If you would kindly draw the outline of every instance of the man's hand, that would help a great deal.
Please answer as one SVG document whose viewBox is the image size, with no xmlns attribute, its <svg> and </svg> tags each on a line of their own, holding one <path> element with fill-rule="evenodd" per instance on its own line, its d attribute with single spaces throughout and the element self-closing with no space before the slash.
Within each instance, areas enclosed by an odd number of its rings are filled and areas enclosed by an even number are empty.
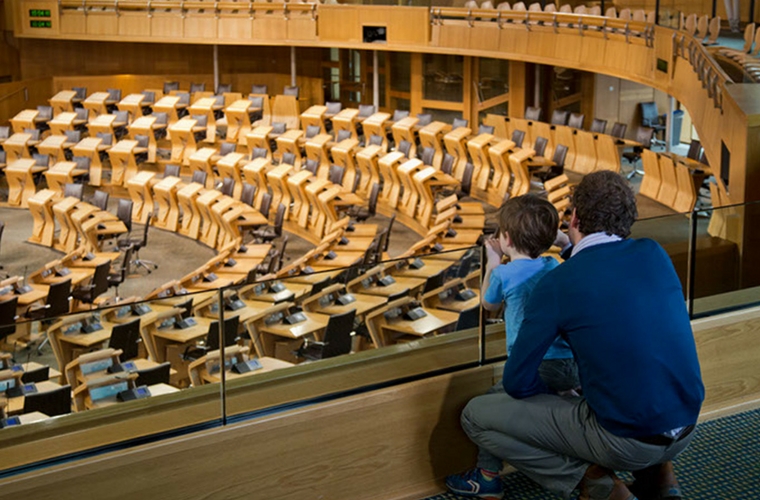
<svg viewBox="0 0 760 500">
<path fill-rule="evenodd" d="M 503 254 L 502 250 L 501 250 L 499 241 L 496 239 L 490 238 L 485 241 L 486 254 L 487 258 L 487 264 L 494 267 L 500 264 Z"/>
</svg>

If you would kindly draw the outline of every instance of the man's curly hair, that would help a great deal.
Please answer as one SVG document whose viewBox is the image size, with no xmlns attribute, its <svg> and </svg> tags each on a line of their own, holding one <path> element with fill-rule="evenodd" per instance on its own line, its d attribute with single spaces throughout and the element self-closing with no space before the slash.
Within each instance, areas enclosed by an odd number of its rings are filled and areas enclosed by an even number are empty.
<svg viewBox="0 0 760 500">
<path fill-rule="evenodd" d="M 598 171 L 585 176 L 573 194 L 573 203 L 579 223 L 579 231 L 585 235 L 601 232 L 626 238 L 630 235 L 632 226 L 638 216 L 634 193 L 626 181 L 618 174 L 611 171 Z"/>
</svg>

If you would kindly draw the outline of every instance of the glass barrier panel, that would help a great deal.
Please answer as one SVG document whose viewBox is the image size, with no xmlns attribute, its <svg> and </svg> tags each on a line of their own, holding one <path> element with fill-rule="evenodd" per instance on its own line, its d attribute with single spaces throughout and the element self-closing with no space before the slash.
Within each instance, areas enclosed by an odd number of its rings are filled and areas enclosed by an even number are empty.
<svg viewBox="0 0 760 500">
<path fill-rule="evenodd" d="M 427 100 L 454 102 L 462 102 L 463 94 L 463 72 L 464 58 L 461 56 L 433 54 L 423 54 L 423 98 Z"/>
<path fill-rule="evenodd" d="M 760 202 L 745 205 L 729 206 L 700 211 L 698 236 L 696 240 L 696 256 L 694 278 L 694 299 L 693 312 L 695 316 L 703 316 L 755 305 L 760 302 L 760 258 L 757 251 L 757 245 L 751 240 L 760 219 Z"/>
<path fill-rule="evenodd" d="M 685 300 L 687 295 L 689 252 L 689 238 L 691 222 L 688 214 L 674 214 L 637 220 L 632 227 L 631 238 L 650 238 L 659 243 L 670 257 L 682 286 Z M 648 211 L 647 205 L 655 205 L 655 202 L 640 196 L 637 199 L 640 213 Z"/>
<path fill-rule="evenodd" d="M 330 261 L 351 260 L 350 251 L 333 250 L 334 257 L 313 262 L 297 273 L 224 290 L 224 315 L 239 318 L 238 341 L 225 347 L 225 358 L 230 357 L 225 374 L 227 416 L 233 417 L 270 407 L 366 387 L 477 362 L 480 321 L 479 294 L 480 249 L 451 244 L 443 245 L 438 253 L 363 265 L 331 269 Z M 204 385 L 218 384 L 222 380 L 200 365 L 198 375 L 190 378 Z M 350 246 L 360 243 L 358 238 L 351 238 Z M 213 314 L 210 309 L 199 313 Z"/>
<path fill-rule="evenodd" d="M 192 428 L 199 425 L 221 425 L 221 391 L 212 387 L 196 387 L 191 383 L 189 367 L 213 347 L 218 324 L 211 318 L 199 315 L 196 311 L 217 300 L 218 292 L 213 289 L 191 293 L 178 286 L 171 285 L 159 288 L 160 298 L 147 301 L 110 297 L 107 305 L 95 310 L 83 310 L 62 316 L 45 316 L 46 307 L 39 307 L 41 316 L 23 323 L 0 325 L 0 331 L 7 332 L 6 343 L 11 349 L 0 354 L 0 407 L 3 419 L 0 434 L 0 445 L 6 451 L 0 459 L 0 471 L 48 460 L 91 449 L 107 447 L 166 432 Z M 44 305 L 45 296 L 36 300 Z M 53 283 L 45 293 L 52 293 Z"/>
</svg>

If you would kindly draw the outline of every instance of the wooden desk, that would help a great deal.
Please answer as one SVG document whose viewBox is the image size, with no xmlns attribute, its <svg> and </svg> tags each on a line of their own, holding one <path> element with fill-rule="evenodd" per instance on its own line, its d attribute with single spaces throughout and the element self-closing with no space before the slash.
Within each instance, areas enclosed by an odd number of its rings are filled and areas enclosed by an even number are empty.
<svg viewBox="0 0 760 500">
<path fill-rule="evenodd" d="M 31 413 L 22 414 L 18 416 L 20 421 L 22 425 L 30 424 L 36 422 L 45 420 L 51 417 L 41 412 L 36 411 Z"/>
<path fill-rule="evenodd" d="M 36 119 L 40 111 L 28 109 L 27 110 L 23 110 L 15 115 L 10 121 L 13 133 L 23 133 L 27 129 L 35 129 L 35 117 Z"/>
<path fill-rule="evenodd" d="M 422 148 L 433 148 L 435 151 L 433 158 L 433 167 L 438 170 L 440 169 L 443 157 L 443 136 L 447 133 L 451 131 L 451 125 L 439 121 L 435 121 L 419 129 L 419 134 L 420 144 Z"/>
<path fill-rule="evenodd" d="M 446 150 L 448 154 L 454 157 L 456 162 L 454 167 L 452 173 L 457 179 L 461 179 L 463 172 L 468 160 L 466 144 L 466 140 L 472 133 L 471 129 L 464 127 L 459 127 L 444 135 L 443 139 Z"/>
<path fill-rule="evenodd" d="M 103 114 L 90 121 L 88 125 L 88 132 L 91 137 L 96 137 L 98 133 L 105 134 L 111 134 L 115 139 L 115 133 L 114 128 L 116 124 L 116 115 L 108 114 Z"/>
<path fill-rule="evenodd" d="M 362 124 L 367 145 L 369 145 L 373 137 L 381 137 L 381 144 L 377 146 L 385 152 L 388 148 L 388 143 L 386 130 L 387 128 L 387 124 L 392 117 L 389 113 L 378 112 L 365 119 Z"/>
<path fill-rule="evenodd" d="M 341 314 L 355 309 L 357 317 L 361 317 L 375 309 L 386 304 L 387 302 L 387 298 L 383 296 L 362 294 L 358 293 L 353 293 L 351 294 L 356 300 L 348 305 L 333 304 L 326 307 L 321 307 L 317 309 L 317 312 L 329 315 Z"/>
<path fill-rule="evenodd" d="M 318 105 L 313 105 L 301 114 L 301 129 L 306 133 L 308 126 L 316 126 L 320 127 L 320 133 L 326 133 L 326 130 L 324 121 L 327 108 L 326 106 Z"/>
<path fill-rule="evenodd" d="M 381 326 L 385 339 L 384 345 L 388 345 L 388 334 L 397 333 L 421 337 L 435 332 L 442 329 L 456 324 L 459 318 L 459 313 L 450 311 L 424 309 L 428 315 L 413 321 L 405 319 L 401 317 L 390 320 Z"/>
<path fill-rule="evenodd" d="M 53 205 L 60 194 L 50 189 L 43 189 L 27 199 L 28 206 L 34 221 L 32 235 L 27 241 L 49 247 L 53 247 L 55 228 L 55 221 L 53 213 Z"/>
<path fill-rule="evenodd" d="M 95 92 L 86 98 L 82 103 L 83 107 L 89 110 L 89 117 L 90 123 L 100 115 L 108 114 L 106 101 L 108 100 L 109 96 L 108 92 Z"/>
<path fill-rule="evenodd" d="M 3 142 L 3 148 L 6 152 L 6 163 L 10 165 L 11 162 L 24 158 L 30 158 L 31 156 L 29 148 L 32 142 L 32 135 L 27 133 L 15 133 Z"/>
<path fill-rule="evenodd" d="M 163 97 L 153 105 L 153 113 L 167 113 L 167 126 L 179 121 L 178 110 L 184 106 L 179 103 L 181 97 L 169 95 Z"/>
<path fill-rule="evenodd" d="M 172 367 L 181 372 L 182 364 L 180 357 L 179 359 L 180 350 L 189 344 L 195 343 L 206 336 L 208 332 L 210 323 L 214 320 L 209 318 L 195 317 L 197 325 L 184 329 L 178 329 L 172 326 L 164 328 L 154 328 L 149 331 L 155 347 L 156 358 L 156 362 L 161 363 L 167 361 L 171 361 Z M 173 348 L 171 354 L 167 349 L 171 347 Z"/>
<path fill-rule="evenodd" d="M 52 135 L 64 135 L 64 131 L 71 131 L 75 130 L 76 113 L 72 112 L 63 112 L 58 114 L 50 121 L 48 123 Z"/>
<path fill-rule="evenodd" d="M 147 223 L 149 216 L 154 212 L 154 205 L 151 187 L 152 181 L 156 174 L 155 172 L 145 171 L 141 171 L 128 180 L 127 186 L 130 196 L 133 202 L 132 219 L 134 221 L 143 224 Z"/>
<path fill-rule="evenodd" d="M 189 157 L 196 151 L 197 147 L 193 130 L 197 124 L 197 120 L 187 117 L 185 117 L 180 120 L 168 126 L 168 130 L 170 135 L 172 147 L 171 152 L 171 162 L 183 165 L 189 165 Z"/>
<path fill-rule="evenodd" d="M 177 196 L 177 192 L 183 184 L 180 178 L 176 177 L 166 177 L 153 186 L 153 190 L 158 207 L 157 214 L 153 222 L 155 226 L 169 231 L 176 232 L 178 227 L 180 214 Z"/>
<path fill-rule="evenodd" d="M 230 142 L 236 142 L 241 145 L 246 144 L 246 135 L 251 131 L 251 122 L 249 114 L 261 109 L 253 106 L 251 101 L 247 99 L 241 99 L 228 106 L 225 110 L 225 115 L 227 119 L 227 133 L 226 140 Z"/>
<path fill-rule="evenodd" d="M 179 389 L 167 384 L 161 383 L 148 386 L 148 389 L 150 393 L 150 397 L 154 397 L 179 392 Z M 96 409 L 123 403 L 118 401 L 115 395 L 110 397 L 104 398 L 92 403 L 92 405 L 87 409 Z"/>
<path fill-rule="evenodd" d="M 78 169 L 76 162 L 60 161 L 44 173 L 49 189 L 55 192 L 59 198 L 63 198 L 64 188 L 65 184 L 75 182 L 75 178 L 87 174 L 87 171 L 82 169 Z"/>
<path fill-rule="evenodd" d="M 73 112 L 73 101 L 76 96 L 76 92 L 71 90 L 64 90 L 59 92 L 49 99 L 49 103 L 53 109 L 53 116 L 57 116 L 65 112 Z"/>
<path fill-rule="evenodd" d="M 342 110 L 332 118 L 333 131 L 337 139 L 339 132 L 346 131 L 350 133 L 350 137 L 358 141 L 358 135 L 355 124 L 355 121 L 359 113 L 359 109 L 350 108 Z"/>
<path fill-rule="evenodd" d="M 142 103 L 145 98 L 144 94 L 138 93 L 140 94 L 131 94 L 123 98 L 117 105 L 118 111 L 127 111 L 129 114 L 129 123 L 140 117 L 143 116 L 142 107 Z"/>
<path fill-rule="evenodd" d="M 8 201 L 8 205 L 28 208 L 28 199 L 36 193 L 36 187 L 34 183 L 34 175 L 47 170 L 47 167 L 37 166 L 34 159 L 19 159 L 8 165 L 5 170 L 7 180 L 9 188 Z"/>
<path fill-rule="evenodd" d="M 195 183 L 191 183 L 177 190 L 177 198 L 182 214 L 181 224 L 178 232 L 192 239 L 198 239 L 199 233 L 202 220 L 197 204 L 197 198 L 204 192 L 204 188 L 201 184 Z"/>
<path fill-rule="evenodd" d="M 313 335 L 317 338 L 328 324 L 329 316 L 323 314 L 315 313 L 303 312 L 307 319 L 303 322 L 292 325 L 281 323 L 277 323 L 270 325 L 263 323 L 259 327 L 259 342 L 253 342 L 260 357 L 273 356 L 277 337 L 288 339 L 300 339 L 306 336 Z"/>
<path fill-rule="evenodd" d="M 74 156 L 80 156 L 90 158 L 90 165 L 89 184 L 93 186 L 101 186 L 102 178 L 102 164 L 99 152 L 102 146 L 102 139 L 95 137 L 89 137 L 82 140 L 71 148 Z"/>
<path fill-rule="evenodd" d="M 156 160 L 157 143 L 154 130 L 160 127 L 155 125 L 157 120 L 155 116 L 141 116 L 136 119 L 128 126 L 129 134 L 129 138 L 133 140 L 137 140 L 137 136 L 143 136 L 148 138 L 147 155 L 148 153 L 147 161 L 153 164 Z"/>
<path fill-rule="evenodd" d="M 409 116 L 394 123 L 391 127 L 392 133 L 395 143 L 398 147 L 402 140 L 409 142 L 411 146 L 409 151 L 408 158 L 416 158 L 416 152 L 415 127 L 419 121 L 418 118 Z"/>
<path fill-rule="evenodd" d="M 233 152 L 226 155 L 219 160 L 216 165 L 220 178 L 231 178 L 235 181 L 232 197 L 237 200 L 239 200 L 242 192 L 243 183 L 242 172 L 242 165 L 245 160 L 245 154 Z M 214 177 L 212 174 L 211 178 L 213 181 Z M 273 203 L 272 207 L 277 207 Z M 209 178 L 207 174 L 207 179 Z"/>
<path fill-rule="evenodd" d="M 7 398 L 7 414 L 10 416 L 19 415 L 23 412 L 25 397 L 23 396 L 17 396 L 19 397 Z M 40 393 L 49 392 L 63 387 L 59 384 L 51 381 L 44 381 L 36 383 L 37 392 Z"/>
<path fill-rule="evenodd" d="M 215 142 L 216 134 L 216 121 L 214 111 L 221 109 L 224 106 L 217 104 L 216 97 L 203 97 L 194 102 L 188 109 L 190 116 L 206 116 L 207 120 L 205 141 L 211 143 Z"/>
<path fill-rule="evenodd" d="M 253 371 L 240 374 L 227 370 L 225 374 L 226 380 L 233 380 L 237 379 L 273 371 L 279 369 L 296 366 L 292 363 L 271 357 L 258 357 L 257 359 L 263 368 Z M 202 380 L 206 383 L 218 383 L 221 381 L 221 377 L 217 373 L 212 374 L 205 370 L 203 371 Z"/>
<path fill-rule="evenodd" d="M 394 279 L 397 276 L 411 277 L 414 278 L 427 279 L 451 268 L 456 262 L 451 261 L 427 259 L 423 257 L 424 258 L 419 259 L 423 262 L 424 266 L 418 269 L 407 267 L 393 272 Z"/>
<path fill-rule="evenodd" d="M 50 156 L 49 162 L 54 164 L 61 161 L 65 161 L 64 146 L 66 144 L 67 140 L 66 136 L 62 135 L 50 135 L 39 143 L 37 147 L 39 153 Z"/>
</svg>

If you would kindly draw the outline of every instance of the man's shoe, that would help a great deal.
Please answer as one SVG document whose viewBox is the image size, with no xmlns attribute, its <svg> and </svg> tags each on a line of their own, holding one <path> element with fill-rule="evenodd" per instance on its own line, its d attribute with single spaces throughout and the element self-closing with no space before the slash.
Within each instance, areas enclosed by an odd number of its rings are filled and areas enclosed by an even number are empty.
<svg viewBox="0 0 760 500">
<path fill-rule="evenodd" d="M 642 500 L 682 500 L 682 495 L 680 486 L 676 478 L 672 462 L 668 461 L 633 473 L 635 480 L 628 488 Z"/>
<path fill-rule="evenodd" d="M 500 477 L 496 477 L 491 480 L 487 480 L 482 473 L 480 468 L 477 467 L 462 474 L 448 476 L 446 479 L 446 486 L 451 492 L 464 497 L 478 498 L 486 500 L 499 500 L 503 498 L 504 494 L 504 486 Z"/>
<path fill-rule="evenodd" d="M 591 465 L 587 470 L 578 486 L 580 490 L 579 500 L 637 500 L 637 498 L 617 476 L 610 470 L 597 465 Z"/>
</svg>

